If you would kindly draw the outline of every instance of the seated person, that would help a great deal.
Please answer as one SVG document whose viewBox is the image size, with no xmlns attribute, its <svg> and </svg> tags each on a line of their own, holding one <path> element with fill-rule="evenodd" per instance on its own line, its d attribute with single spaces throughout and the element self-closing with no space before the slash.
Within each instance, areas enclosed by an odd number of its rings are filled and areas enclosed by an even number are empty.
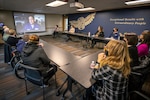
<svg viewBox="0 0 150 100">
<path fill-rule="evenodd" d="M 106 53 L 102 53 L 98 54 L 97 64 L 96 65 L 93 70 L 92 74 L 92 78 L 96 80 L 97 81 L 102 81 L 102 85 L 98 84 L 93 84 L 95 85 L 91 88 L 96 91 L 93 91 L 93 92 L 96 96 L 96 100 L 126 100 L 127 94 L 128 74 L 129 76 L 130 72 L 130 58 L 128 52 L 127 46 L 125 42 L 123 41 L 114 40 L 110 40 L 104 49 L 104 52 Z"/>
<path fill-rule="evenodd" d="M 29 39 L 29 35 L 24 35 L 22 39 L 20 39 L 16 45 L 17 47 L 17 52 L 18 50 L 21 54 L 23 48 Z"/>
<path fill-rule="evenodd" d="M 69 30 L 69 34 L 70 33 L 74 34 L 75 32 L 75 28 L 72 24 Z M 67 43 L 69 40 L 73 40 L 72 39 L 69 35 L 66 36 L 68 37 L 66 41 Z"/>
<path fill-rule="evenodd" d="M 144 57 L 144 56 L 149 54 L 150 40 L 150 31 L 143 31 L 141 35 L 140 34 L 139 39 L 141 43 L 137 46 L 138 52 L 138 56 L 140 57 Z"/>
<path fill-rule="evenodd" d="M 8 27 L 4 25 L 2 28 L 2 37 L 4 35 L 5 31 L 4 31 L 7 27 L 8 29 Z"/>
<path fill-rule="evenodd" d="M 53 38 L 57 37 L 56 36 L 57 33 L 58 35 L 59 27 L 57 24 L 53 33 Z"/>
<path fill-rule="evenodd" d="M 5 42 L 6 42 L 9 36 L 9 28 L 6 26 L 2 27 L 4 28 L 3 39 Z"/>
<path fill-rule="evenodd" d="M 133 67 L 139 65 L 140 62 L 139 61 L 138 53 L 136 45 L 137 45 L 138 41 L 138 35 L 137 37 L 136 33 L 125 33 L 124 35 L 124 39 L 126 42 L 128 47 L 129 53 L 131 60 L 130 66 Z"/>
<path fill-rule="evenodd" d="M 29 36 L 29 40 L 27 44 L 24 46 L 21 56 L 22 59 L 24 64 L 27 65 L 38 68 L 44 68 L 46 69 L 42 71 L 42 75 L 43 75 L 45 81 L 44 82 L 45 85 L 48 85 L 49 84 L 48 81 L 55 73 L 57 71 L 57 67 L 56 66 L 51 66 L 50 61 L 50 60 L 46 54 L 44 50 L 40 45 L 39 47 L 39 37 L 37 35 L 33 34 Z M 49 71 L 50 67 L 51 68 L 53 67 L 53 69 Z"/>
<path fill-rule="evenodd" d="M 95 34 L 93 35 L 96 37 L 104 37 L 103 27 L 102 26 L 98 26 L 98 28 Z M 93 48 L 97 41 L 96 40 L 92 40 L 92 44 L 91 47 Z"/>
<path fill-rule="evenodd" d="M 129 93 L 131 91 L 140 90 L 142 86 L 142 84 L 143 84 L 141 80 L 141 76 L 134 74 L 132 74 L 132 72 L 136 72 L 134 69 L 134 67 L 136 67 L 140 65 L 138 54 L 137 48 L 136 46 L 138 42 L 138 35 L 137 37 L 136 33 L 125 33 L 124 35 L 124 39 L 126 42 L 128 46 L 129 53 L 131 60 L 130 64 L 131 68 L 131 74 L 129 76 L 129 80 L 128 89 Z"/>
<path fill-rule="evenodd" d="M 12 29 L 10 29 L 9 28 L 8 33 L 4 33 L 3 37 L 6 35 L 4 34 L 8 34 L 7 40 L 4 42 L 6 43 L 4 47 L 4 51 L 5 57 L 4 55 L 5 61 L 6 63 L 7 61 L 8 65 L 11 59 L 14 54 L 14 51 L 16 51 L 16 45 L 18 42 L 20 38 L 16 37 L 16 31 Z M 6 40 L 6 37 L 5 38 Z M 7 45 L 6 46 L 6 44 L 7 44 Z"/>
<path fill-rule="evenodd" d="M 29 31 L 40 30 L 40 25 L 36 23 L 33 16 L 29 16 L 28 19 L 29 22 L 26 24 L 25 23 L 24 30 L 25 31 Z"/>
<path fill-rule="evenodd" d="M 75 33 L 75 28 L 72 24 L 69 30 L 69 33 Z"/>
<path fill-rule="evenodd" d="M 11 46 L 15 46 L 16 47 L 17 42 L 18 44 L 19 39 L 22 39 L 17 37 L 16 36 L 16 31 L 12 29 L 9 29 L 9 34 L 8 32 L 9 36 L 6 42 L 8 44 Z"/>
<path fill-rule="evenodd" d="M 137 46 L 138 56 L 140 64 L 137 66 L 131 66 L 131 73 L 129 77 L 129 89 L 127 90 L 132 91 L 136 90 L 140 91 L 141 90 L 144 83 L 148 74 L 149 74 L 150 67 L 148 66 L 150 66 L 149 62 L 150 62 L 148 57 L 145 56 L 149 56 L 149 52 L 150 38 L 150 32 L 148 31 L 143 31 L 139 38 L 139 39 L 141 43 Z"/>
<path fill-rule="evenodd" d="M 112 38 L 118 40 L 120 36 L 119 37 L 118 28 L 113 28 L 113 33 L 110 34 L 109 38 Z"/>
</svg>

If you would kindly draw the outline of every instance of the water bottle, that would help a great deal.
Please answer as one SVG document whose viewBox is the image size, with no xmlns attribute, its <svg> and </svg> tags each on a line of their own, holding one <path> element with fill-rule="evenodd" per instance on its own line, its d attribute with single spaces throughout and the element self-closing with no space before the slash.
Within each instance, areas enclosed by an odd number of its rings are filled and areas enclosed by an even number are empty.
<svg viewBox="0 0 150 100">
<path fill-rule="evenodd" d="M 88 37 L 90 37 L 91 33 L 89 31 L 88 33 Z"/>
<path fill-rule="evenodd" d="M 90 68 L 94 68 L 95 66 L 95 62 L 93 60 L 90 65 Z"/>
</svg>

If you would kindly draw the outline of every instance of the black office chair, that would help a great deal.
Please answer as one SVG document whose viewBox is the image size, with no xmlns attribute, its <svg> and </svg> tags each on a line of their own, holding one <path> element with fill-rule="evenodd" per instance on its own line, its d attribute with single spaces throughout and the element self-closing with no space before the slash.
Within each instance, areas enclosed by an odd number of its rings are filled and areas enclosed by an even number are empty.
<svg viewBox="0 0 150 100">
<path fill-rule="evenodd" d="M 15 65 L 21 60 L 21 55 L 19 51 L 16 50 L 12 52 L 13 54 L 12 59 L 11 57 L 10 64 L 11 66 L 14 70 Z"/>
<path fill-rule="evenodd" d="M 21 55 L 19 51 L 17 51 L 15 47 L 11 47 L 11 52 L 10 52 L 12 56 L 9 62 L 10 62 L 10 66 L 12 67 L 14 72 L 17 78 L 18 77 L 20 79 L 24 79 L 24 77 L 22 67 L 21 69 L 18 65 L 18 63 L 22 63 Z"/>
<path fill-rule="evenodd" d="M 150 58 L 148 57 L 147 57 L 143 60 L 142 61 L 140 64 L 140 65 L 132 67 L 131 69 L 131 73 L 129 77 L 129 91 L 140 90 L 142 89 L 142 85 L 143 85 L 147 77 L 150 72 Z"/>
<path fill-rule="evenodd" d="M 44 83 L 49 81 L 47 79 L 46 80 L 44 76 L 43 78 L 41 71 L 45 68 L 37 68 L 26 65 L 23 64 L 18 62 L 17 64 L 19 67 L 24 69 L 24 74 L 25 78 L 24 76 L 25 83 L 27 96 L 29 93 L 27 83 L 27 81 L 29 81 L 34 84 L 42 87 L 43 91 L 43 100 L 45 99 L 45 95 L 44 97 L 45 93 L 44 91 L 45 85 Z M 49 70 L 50 71 L 55 70 L 52 66 Z M 57 88 L 56 81 L 56 73 L 55 75 L 55 84 Z"/>
<path fill-rule="evenodd" d="M 12 54 L 13 48 L 15 48 L 15 46 L 12 46 L 8 44 L 5 42 L 4 45 L 4 59 L 5 63 L 9 63 L 13 55 Z"/>
</svg>

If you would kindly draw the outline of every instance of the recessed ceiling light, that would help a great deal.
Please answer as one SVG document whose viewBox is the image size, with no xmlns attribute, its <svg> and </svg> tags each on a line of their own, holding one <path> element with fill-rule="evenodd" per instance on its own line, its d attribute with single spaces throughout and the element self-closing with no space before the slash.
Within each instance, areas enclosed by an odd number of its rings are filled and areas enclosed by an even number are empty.
<svg viewBox="0 0 150 100">
<path fill-rule="evenodd" d="M 46 6 L 55 7 L 56 7 L 67 4 L 68 3 L 63 1 L 57 0 L 55 1 L 54 1 L 50 3 L 46 4 Z"/>
<path fill-rule="evenodd" d="M 136 5 L 141 4 L 150 3 L 150 0 L 135 0 L 137 1 L 133 1 L 125 2 L 125 4 L 130 5 Z"/>
<path fill-rule="evenodd" d="M 95 10 L 95 8 L 89 7 L 85 8 L 77 9 L 77 11 L 91 11 Z"/>
</svg>

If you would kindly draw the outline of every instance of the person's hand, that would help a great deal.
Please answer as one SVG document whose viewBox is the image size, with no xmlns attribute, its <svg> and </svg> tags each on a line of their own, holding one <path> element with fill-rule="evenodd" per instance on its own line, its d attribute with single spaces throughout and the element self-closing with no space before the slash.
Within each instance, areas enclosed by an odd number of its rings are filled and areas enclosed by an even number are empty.
<svg viewBox="0 0 150 100">
<path fill-rule="evenodd" d="M 105 59 L 106 57 L 105 53 L 99 53 L 98 56 L 97 62 L 100 63 L 102 59 L 103 61 L 104 57 Z"/>
<path fill-rule="evenodd" d="M 42 43 L 37 44 L 42 47 L 45 45 Z"/>
<path fill-rule="evenodd" d="M 95 37 L 98 37 L 98 35 L 95 35 Z"/>
<path fill-rule="evenodd" d="M 92 68 L 94 69 L 98 69 L 100 67 L 99 64 L 97 64 Z"/>
</svg>

